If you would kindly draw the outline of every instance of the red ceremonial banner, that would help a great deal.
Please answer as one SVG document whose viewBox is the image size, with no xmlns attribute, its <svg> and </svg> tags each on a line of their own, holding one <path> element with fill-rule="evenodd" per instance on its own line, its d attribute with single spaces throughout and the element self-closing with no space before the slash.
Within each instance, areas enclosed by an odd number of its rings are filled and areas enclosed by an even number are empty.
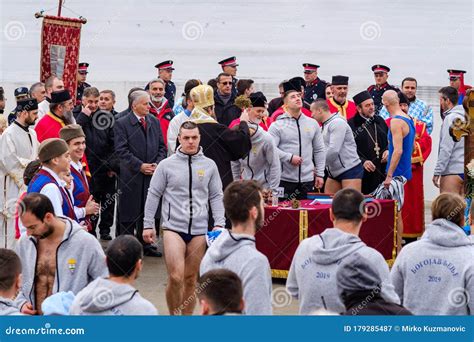
<svg viewBox="0 0 474 342">
<path fill-rule="evenodd" d="M 65 88 L 69 90 L 75 104 L 77 82 L 77 71 L 79 60 L 80 38 L 81 28 L 84 21 L 80 19 L 50 16 L 45 16 L 43 22 L 41 40 L 41 58 L 40 63 L 41 67 L 40 78 L 43 83 L 50 75 L 54 75 L 63 80 Z"/>
</svg>

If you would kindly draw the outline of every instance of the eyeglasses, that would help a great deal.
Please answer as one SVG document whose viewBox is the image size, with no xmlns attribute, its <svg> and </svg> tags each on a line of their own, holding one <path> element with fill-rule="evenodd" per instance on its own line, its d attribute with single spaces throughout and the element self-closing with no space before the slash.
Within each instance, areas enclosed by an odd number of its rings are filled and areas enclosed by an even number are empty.
<svg viewBox="0 0 474 342">
<path fill-rule="evenodd" d="M 223 85 L 232 85 L 232 82 L 219 82 Z"/>
</svg>

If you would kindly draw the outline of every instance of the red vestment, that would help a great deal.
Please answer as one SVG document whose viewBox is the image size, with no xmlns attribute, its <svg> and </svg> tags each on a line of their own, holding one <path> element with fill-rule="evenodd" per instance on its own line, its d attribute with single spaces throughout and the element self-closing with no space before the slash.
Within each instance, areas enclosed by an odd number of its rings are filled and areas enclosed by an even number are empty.
<svg viewBox="0 0 474 342">
<path fill-rule="evenodd" d="M 335 102 L 336 101 L 332 98 L 331 98 L 327 100 L 330 112 L 333 114 L 337 112 L 347 120 L 349 120 L 353 117 L 354 117 L 357 112 L 357 108 L 354 102 L 346 100 L 345 104 L 342 105 L 342 106 Z"/>
</svg>

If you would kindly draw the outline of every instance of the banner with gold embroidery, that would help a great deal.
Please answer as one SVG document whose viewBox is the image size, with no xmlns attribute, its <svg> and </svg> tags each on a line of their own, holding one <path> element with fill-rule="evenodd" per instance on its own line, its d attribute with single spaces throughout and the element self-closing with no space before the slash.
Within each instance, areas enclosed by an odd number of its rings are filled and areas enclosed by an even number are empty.
<svg viewBox="0 0 474 342">
<path fill-rule="evenodd" d="M 52 16 L 44 16 L 42 28 L 41 41 L 40 79 L 43 82 L 52 75 L 54 75 L 63 80 L 65 88 L 69 90 L 74 102 L 75 102 L 77 83 L 77 71 L 79 59 L 80 42 L 81 26 L 86 22 L 82 19 L 78 19 Z"/>
</svg>

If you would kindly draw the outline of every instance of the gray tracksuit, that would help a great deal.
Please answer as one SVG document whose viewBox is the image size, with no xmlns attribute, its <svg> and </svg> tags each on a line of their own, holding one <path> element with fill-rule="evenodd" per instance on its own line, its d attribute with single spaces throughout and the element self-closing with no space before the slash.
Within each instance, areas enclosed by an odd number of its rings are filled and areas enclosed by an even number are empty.
<svg viewBox="0 0 474 342">
<path fill-rule="evenodd" d="M 397 258 L 391 271 L 391 280 L 404 306 L 416 315 L 474 315 L 474 243 L 459 226 L 445 219 L 437 219 L 427 226 L 421 239 L 404 247 Z"/>
<path fill-rule="evenodd" d="M 16 303 L 10 299 L 0 297 L 0 316 L 11 316 L 22 315 L 22 314 L 19 309 L 16 305 Z"/>
<path fill-rule="evenodd" d="M 258 181 L 264 189 L 275 189 L 279 186 L 281 174 L 281 167 L 278 152 L 271 136 L 268 132 L 266 132 L 259 126 L 255 124 L 256 130 L 255 134 L 251 138 L 251 142 L 252 146 L 250 152 L 246 158 L 231 162 L 232 166 L 232 171 L 234 180 L 244 179 L 248 180 L 252 179 Z"/>
<path fill-rule="evenodd" d="M 443 176 L 445 175 L 464 174 L 464 136 L 459 142 L 455 142 L 451 136 L 449 130 L 453 122 L 457 117 L 465 121 L 464 109 L 461 105 L 457 105 L 450 110 L 444 113 L 445 117 L 441 126 L 439 147 L 438 154 L 438 159 L 435 167 L 434 174 Z"/>
<path fill-rule="evenodd" d="M 57 249 L 56 255 L 50 256 L 56 258 L 56 268 L 52 294 L 63 291 L 65 292 L 72 291 L 75 295 L 86 286 L 90 282 L 99 277 L 108 277 L 108 272 L 105 261 L 105 255 L 101 246 L 97 239 L 86 231 L 76 222 L 64 217 L 58 217 L 66 222 L 66 227 L 63 238 Z M 34 298 L 35 290 L 37 255 L 38 242 L 34 237 L 22 236 L 17 245 L 17 252 L 22 262 L 22 289 L 15 302 L 20 308 L 25 302 L 29 301 L 36 309 L 35 296 Z"/>
<path fill-rule="evenodd" d="M 256 249 L 254 236 L 239 234 L 234 234 L 230 231 L 224 230 L 210 246 L 201 262 L 200 269 L 201 275 L 213 269 L 224 268 L 235 272 L 242 280 L 245 305 L 244 313 L 247 315 L 272 315 L 271 294 L 272 290 L 271 271 L 268 259 Z"/>
<path fill-rule="evenodd" d="M 322 124 L 322 133 L 326 149 L 326 167 L 329 177 L 334 178 L 338 176 L 361 163 L 360 159 L 357 152 L 357 147 L 352 130 L 345 119 L 338 114 L 334 114 Z"/>
<path fill-rule="evenodd" d="M 290 114 L 284 113 L 278 117 L 276 121 L 270 126 L 269 130 L 279 151 L 279 155 L 282 168 L 281 180 L 295 183 L 310 182 L 314 180 L 314 170 L 317 176 L 322 177 L 324 176 L 326 153 L 323 139 L 319 125 L 315 120 L 301 113 L 298 119 L 293 118 Z M 298 166 L 291 165 L 291 159 L 294 154 L 303 158 L 303 163 Z"/>
<path fill-rule="evenodd" d="M 142 297 L 135 288 L 130 285 L 117 283 L 108 279 L 98 278 L 77 294 L 70 308 L 70 315 L 157 315 L 158 311 L 150 302 Z"/>
<path fill-rule="evenodd" d="M 221 179 L 215 162 L 204 156 L 201 146 L 199 152 L 193 155 L 188 155 L 181 152 L 181 148 L 177 149 L 176 153 L 160 162 L 155 171 L 151 180 L 145 205 L 144 228 L 155 228 L 155 214 L 162 197 L 162 212 L 161 218 L 163 227 L 173 231 L 195 235 L 201 235 L 206 234 L 208 229 L 209 203 L 211 207 L 215 226 L 225 227 L 222 185 Z"/>
<path fill-rule="evenodd" d="M 286 285 L 288 292 L 300 300 L 300 314 L 308 315 L 319 309 L 325 309 L 337 313 L 346 312 L 345 307 L 339 296 L 336 278 L 337 269 L 342 260 L 356 251 L 372 263 L 372 267 L 378 272 L 382 280 L 381 289 L 381 294 L 384 299 L 399 304 L 399 299 L 389 281 L 389 268 L 382 255 L 376 250 L 367 246 L 358 236 L 346 233 L 336 228 L 329 228 L 320 234 L 303 240 L 297 249 L 292 261 Z"/>
</svg>

